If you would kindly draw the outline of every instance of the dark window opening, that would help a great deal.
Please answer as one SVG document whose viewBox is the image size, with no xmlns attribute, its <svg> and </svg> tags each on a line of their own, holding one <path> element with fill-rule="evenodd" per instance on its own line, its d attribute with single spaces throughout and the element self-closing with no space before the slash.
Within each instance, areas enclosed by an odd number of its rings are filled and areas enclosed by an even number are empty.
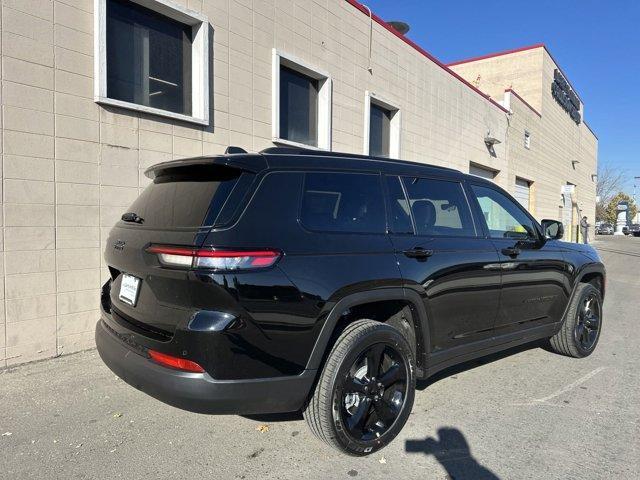
<svg viewBox="0 0 640 480">
<path fill-rule="evenodd" d="M 388 157 L 390 152 L 390 127 L 392 112 L 372 102 L 370 106 L 369 133 L 369 154 L 375 156 Z"/>
<path fill-rule="evenodd" d="M 192 81 L 192 27 L 174 20 L 127 0 L 107 0 L 107 96 L 113 99 L 187 115 L 192 115 L 191 85 Z"/>
<path fill-rule="evenodd" d="M 318 134 L 317 130 L 318 120 L 318 101 L 319 81 L 282 65 L 280 71 L 280 91 L 279 120 L 280 138 L 317 147 L 318 141 Z"/>
<path fill-rule="evenodd" d="M 337 173 L 308 173 L 305 177 L 305 183 L 302 204 L 301 222 L 310 230 L 328 232 L 373 233 L 384 233 L 386 224 L 383 196 L 380 183 L 380 176 L 373 174 Z"/>
</svg>

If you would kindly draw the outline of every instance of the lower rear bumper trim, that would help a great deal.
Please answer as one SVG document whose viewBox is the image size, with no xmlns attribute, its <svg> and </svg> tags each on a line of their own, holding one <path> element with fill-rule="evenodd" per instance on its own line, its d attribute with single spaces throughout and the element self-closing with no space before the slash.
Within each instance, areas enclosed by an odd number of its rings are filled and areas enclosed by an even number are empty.
<svg viewBox="0 0 640 480">
<path fill-rule="evenodd" d="M 130 385 L 165 403 L 182 409 L 199 413 L 216 414 L 260 414 L 294 412 L 303 407 L 315 380 L 316 370 L 305 370 L 301 375 L 245 380 L 215 380 L 207 374 L 184 372 L 163 367 L 126 347 L 122 342 L 109 331 L 103 320 L 99 320 L 96 326 L 95 340 L 98 351 L 105 364 L 117 375 Z"/>
</svg>

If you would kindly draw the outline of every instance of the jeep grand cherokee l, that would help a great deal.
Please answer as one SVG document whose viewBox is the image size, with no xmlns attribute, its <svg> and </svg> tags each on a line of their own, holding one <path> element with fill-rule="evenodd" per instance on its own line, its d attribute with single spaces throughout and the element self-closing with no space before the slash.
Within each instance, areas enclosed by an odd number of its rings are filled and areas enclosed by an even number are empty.
<svg viewBox="0 0 640 480">
<path fill-rule="evenodd" d="M 545 338 L 556 353 L 583 358 L 594 351 L 601 331 L 605 270 L 596 252 L 589 246 L 561 242 L 563 224 L 549 219 L 539 223 L 506 192 L 489 181 L 445 168 L 417 163 L 326 152 L 271 148 L 257 154 L 240 153 L 167 162 L 152 167 L 146 172 L 152 181 L 112 230 L 104 254 L 111 275 L 101 295 L 102 317 L 95 330 L 100 357 L 115 373 L 131 385 L 168 404 L 195 412 L 248 414 L 302 411 L 310 427 L 318 437 L 350 455 L 367 455 L 387 445 L 401 430 L 412 408 L 415 382 L 447 367 L 520 344 Z"/>
</svg>

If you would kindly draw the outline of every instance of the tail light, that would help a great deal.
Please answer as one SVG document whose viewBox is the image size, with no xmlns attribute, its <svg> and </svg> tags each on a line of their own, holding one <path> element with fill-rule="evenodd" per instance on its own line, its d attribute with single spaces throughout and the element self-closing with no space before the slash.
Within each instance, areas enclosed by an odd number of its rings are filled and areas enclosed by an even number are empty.
<svg viewBox="0 0 640 480">
<path fill-rule="evenodd" d="M 204 369 L 200 365 L 193 361 L 173 356 L 152 350 L 149 350 L 148 352 L 152 360 L 161 365 L 166 367 L 188 372 L 197 373 L 204 373 Z"/>
<path fill-rule="evenodd" d="M 146 249 L 147 252 L 158 255 L 159 262 L 166 266 L 220 270 L 241 270 L 265 268 L 274 265 L 282 255 L 280 251 L 271 249 L 234 250 L 218 249 L 196 249 L 188 247 L 153 245 Z"/>
</svg>

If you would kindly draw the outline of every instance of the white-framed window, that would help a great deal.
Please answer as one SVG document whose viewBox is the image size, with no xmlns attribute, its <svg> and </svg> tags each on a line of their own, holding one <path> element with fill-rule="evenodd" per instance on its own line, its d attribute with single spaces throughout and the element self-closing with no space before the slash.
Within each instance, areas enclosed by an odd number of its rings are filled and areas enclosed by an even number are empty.
<svg viewBox="0 0 640 480">
<path fill-rule="evenodd" d="M 273 48 L 272 73 L 272 139 L 275 143 L 327 150 L 331 150 L 332 80 L 328 73 L 322 71 L 292 56 Z"/>
<path fill-rule="evenodd" d="M 531 145 L 531 135 L 529 131 L 525 131 L 524 134 L 524 147 L 528 149 L 530 149 Z"/>
<path fill-rule="evenodd" d="M 400 158 L 400 148 L 401 114 L 400 109 L 380 97 L 372 92 L 366 90 L 365 95 L 364 122 L 364 134 L 363 153 L 366 155 L 379 156 L 393 158 Z"/>
<path fill-rule="evenodd" d="M 95 22 L 94 48 L 95 52 L 94 98 L 97 103 L 126 108 L 203 125 L 209 125 L 209 23 L 207 17 L 183 7 L 171 0 L 94 0 Z"/>
</svg>

